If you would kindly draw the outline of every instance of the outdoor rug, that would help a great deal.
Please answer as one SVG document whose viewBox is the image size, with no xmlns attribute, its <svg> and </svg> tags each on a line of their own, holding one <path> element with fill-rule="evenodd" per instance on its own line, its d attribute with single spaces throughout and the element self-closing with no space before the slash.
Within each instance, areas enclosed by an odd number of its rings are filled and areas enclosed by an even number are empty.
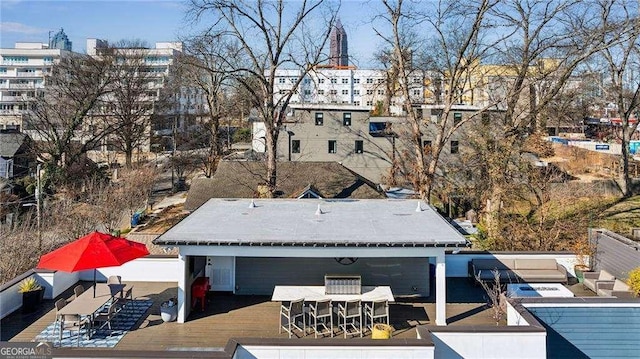
<svg viewBox="0 0 640 359">
<path fill-rule="evenodd" d="M 115 346 L 124 336 L 127 332 L 131 330 L 153 304 L 153 300 L 135 300 L 127 303 L 125 307 L 114 316 L 111 321 L 111 331 L 106 324 L 100 329 L 95 330 L 91 338 L 87 339 L 87 329 L 81 329 L 79 347 L 91 347 L 110 348 Z M 61 341 L 59 335 L 59 325 L 56 329 L 56 322 L 51 324 L 34 339 L 37 341 L 43 341 L 52 342 L 55 347 L 78 347 L 78 341 L 77 332 L 64 331 Z"/>
</svg>

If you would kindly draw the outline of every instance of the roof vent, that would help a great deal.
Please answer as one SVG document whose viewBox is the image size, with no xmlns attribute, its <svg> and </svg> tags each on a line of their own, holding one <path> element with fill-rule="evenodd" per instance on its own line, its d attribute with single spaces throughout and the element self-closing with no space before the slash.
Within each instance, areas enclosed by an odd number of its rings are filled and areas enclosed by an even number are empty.
<svg viewBox="0 0 640 359">
<path fill-rule="evenodd" d="M 415 210 L 417 212 L 421 212 L 422 210 L 421 203 L 422 202 L 418 201 L 417 206 Z"/>
<path fill-rule="evenodd" d="M 316 215 L 320 215 L 324 213 L 323 212 L 320 206 L 320 205 L 319 203 L 317 209 L 315 213 Z"/>
<path fill-rule="evenodd" d="M 255 208 L 257 207 L 254 201 L 254 199 L 251 199 L 251 201 L 248 207 L 251 208 Z"/>
</svg>

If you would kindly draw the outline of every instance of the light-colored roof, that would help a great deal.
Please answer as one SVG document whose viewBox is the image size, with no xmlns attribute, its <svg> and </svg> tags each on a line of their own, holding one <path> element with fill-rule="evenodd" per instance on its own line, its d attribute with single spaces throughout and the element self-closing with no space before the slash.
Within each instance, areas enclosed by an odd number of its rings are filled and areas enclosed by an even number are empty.
<svg viewBox="0 0 640 359">
<path fill-rule="evenodd" d="M 188 244 L 199 245 L 267 245 L 306 246 L 413 246 L 420 247 L 445 246 L 449 247 L 466 246 L 467 240 L 433 209 L 423 202 L 415 200 L 390 200 L 386 199 L 356 200 L 349 199 L 335 200 L 295 199 L 256 199 L 254 208 L 250 207 L 251 199 L 211 199 L 171 229 L 153 242 L 157 244 L 174 245 Z M 417 210 L 419 203 L 421 210 Z"/>
</svg>

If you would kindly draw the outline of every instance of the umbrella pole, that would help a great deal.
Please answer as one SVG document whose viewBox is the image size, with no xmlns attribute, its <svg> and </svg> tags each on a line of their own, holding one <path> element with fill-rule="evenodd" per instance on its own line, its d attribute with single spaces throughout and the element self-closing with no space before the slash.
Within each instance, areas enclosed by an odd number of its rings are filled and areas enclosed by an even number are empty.
<svg viewBox="0 0 640 359">
<path fill-rule="evenodd" d="M 93 289 L 94 299 L 96 296 L 96 270 L 94 267 L 93 279 L 94 281 L 93 285 Z"/>
</svg>

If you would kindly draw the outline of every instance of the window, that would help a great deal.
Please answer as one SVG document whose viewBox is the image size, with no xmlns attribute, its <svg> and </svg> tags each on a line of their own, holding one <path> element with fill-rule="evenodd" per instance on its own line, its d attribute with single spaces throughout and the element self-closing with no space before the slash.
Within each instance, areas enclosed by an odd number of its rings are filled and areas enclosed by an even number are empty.
<svg viewBox="0 0 640 359">
<path fill-rule="evenodd" d="M 384 92 L 386 92 L 382 89 L 378 89 L 377 92 L 378 95 L 384 95 Z"/>
<path fill-rule="evenodd" d="M 311 80 L 308 78 L 304 78 L 303 83 L 306 84 L 310 84 Z"/>
<path fill-rule="evenodd" d="M 366 90 L 366 94 L 369 95 L 373 95 L 373 90 L 369 89 L 370 90 Z"/>
<path fill-rule="evenodd" d="M 348 90 L 344 89 L 346 90 L 342 90 L 342 95 L 348 95 Z"/>
<path fill-rule="evenodd" d="M 328 153 L 333 154 L 335 154 L 337 151 L 337 141 L 335 140 L 329 140 L 328 143 Z"/>
<path fill-rule="evenodd" d="M 52 63 L 53 61 L 53 57 L 44 57 L 43 60 L 46 63 Z"/>
<path fill-rule="evenodd" d="M 430 152 L 431 150 L 432 145 L 432 141 L 430 140 L 424 140 L 423 143 L 423 149 L 425 153 Z"/>
<path fill-rule="evenodd" d="M 332 84 L 336 84 L 337 83 L 337 79 L 336 78 L 332 78 L 330 79 L 331 83 Z"/>
<path fill-rule="evenodd" d="M 360 83 L 360 79 L 359 78 L 355 78 L 353 81 L 354 84 L 359 84 Z"/>
<path fill-rule="evenodd" d="M 343 113 L 343 125 L 346 126 L 351 126 L 351 113 Z"/>
<path fill-rule="evenodd" d="M 347 84 L 349 83 L 349 79 L 347 78 L 342 78 L 342 84 Z"/>
<path fill-rule="evenodd" d="M 377 83 L 380 84 L 384 82 L 384 79 L 380 78 L 378 80 L 377 78 Z"/>
<path fill-rule="evenodd" d="M 360 101 L 354 101 L 354 105 L 356 106 L 360 106 L 361 102 L 360 104 Z"/>
<path fill-rule="evenodd" d="M 367 84 L 371 84 L 373 83 L 373 79 L 371 78 L 367 78 L 366 81 Z"/>
<path fill-rule="evenodd" d="M 366 104 L 366 106 L 373 106 L 373 101 L 367 101 Z"/>
<path fill-rule="evenodd" d="M 324 93 L 325 93 L 323 89 L 319 89 L 318 91 L 318 95 L 324 95 Z"/>
<path fill-rule="evenodd" d="M 280 89 L 279 92 L 279 94 L 284 95 L 286 92 L 286 90 L 282 89 Z"/>
<path fill-rule="evenodd" d="M 318 83 L 322 84 L 326 81 L 325 80 L 324 78 L 320 78 L 318 81 Z"/>
<path fill-rule="evenodd" d="M 462 120 L 462 113 L 456 112 L 454 112 L 454 125 L 455 125 L 459 124 Z"/>
<path fill-rule="evenodd" d="M 304 91 L 305 96 L 306 95 L 310 95 L 311 94 L 311 90 L 307 89 L 305 90 Z"/>
<path fill-rule="evenodd" d="M 457 154 L 459 150 L 459 142 L 457 141 L 451 141 L 450 144 L 450 153 L 453 154 Z"/>
<path fill-rule="evenodd" d="M 300 140 L 292 140 L 291 143 L 291 152 L 294 153 L 300 153 Z"/>
<path fill-rule="evenodd" d="M 318 126 L 322 126 L 323 124 L 323 113 L 319 112 L 316 112 L 315 115 L 315 125 Z"/>
<path fill-rule="evenodd" d="M 360 90 L 353 90 L 353 94 L 356 95 L 360 95 Z"/>
<path fill-rule="evenodd" d="M 337 95 L 337 90 L 333 89 L 331 90 L 330 91 L 330 95 Z"/>
<path fill-rule="evenodd" d="M 278 81 L 279 84 L 284 84 L 286 80 L 284 79 L 286 78 L 279 78 Z"/>
<path fill-rule="evenodd" d="M 414 77 L 412 81 L 414 82 L 412 83 L 420 83 L 421 81 L 419 77 Z"/>
<path fill-rule="evenodd" d="M 0 67 L 0 73 L 6 74 L 7 72 L 7 68 L 5 67 Z"/>
<path fill-rule="evenodd" d="M 298 78 L 296 77 L 291 77 L 289 80 L 291 84 L 295 84 L 298 80 Z"/>
<path fill-rule="evenodd" d="M 355 143 L 355 153 L 361 154 L 362 152 L 363 154 L 363 141 L 361 140 L 356 140 Z"/>
<path fill-rule="evenodd" d="M 418 96 L 420 95 L 420 90 L 418 89 L 414 89 L 413 91 L 413 95 Z"/>
</svg>

